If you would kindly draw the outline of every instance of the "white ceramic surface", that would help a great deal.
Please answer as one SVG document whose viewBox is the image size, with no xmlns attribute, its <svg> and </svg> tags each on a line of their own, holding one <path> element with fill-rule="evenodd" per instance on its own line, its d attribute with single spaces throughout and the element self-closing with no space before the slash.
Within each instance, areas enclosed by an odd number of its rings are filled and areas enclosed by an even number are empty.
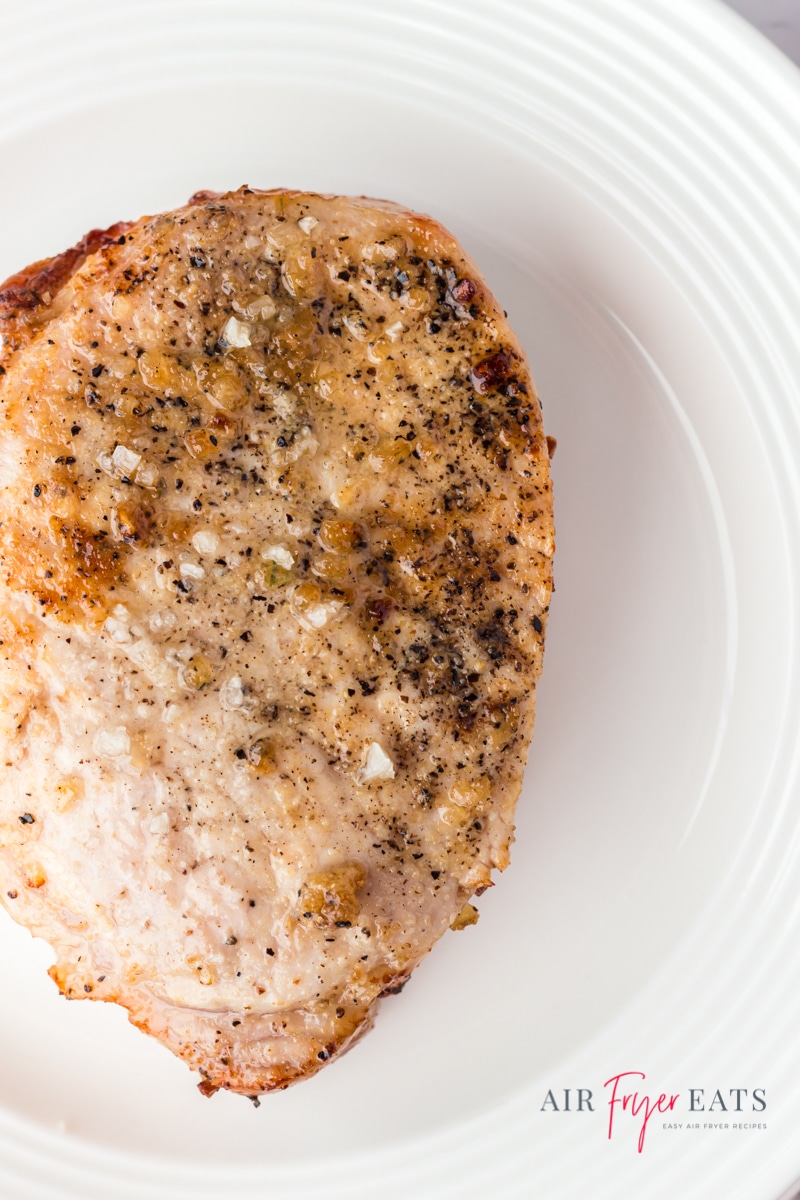
<svg viewBox="0 0 800 1200">
<path fill-rule="evenodd" d="M 49 952 L 5 919 L 0 924 L 0 1196 L 9 1200 L 178 1200 L 472 1197 L 617 1200 L 771 1200 L 800 1168 L 800 962 L 796 959 L 800 838 L 797 585 L 800 578 L 800 249 L 796 71 L 720 5 L 689 0 L 392 0 L 388 3 L 250 0 L 38 3 L 0 11 L 4 67 L 0 82 L 0 277 L 77 239 L 87 228 L 179 204 L 196 188 L 287 185 L 394 197 L 442 218 L 480 262 L 528 350 L 558 451 L 555 463 L 558 533 L 557 583 L 537 727 L 509 874 L 482 901 L 479 927 L 445 939 L 359 1048 L 311 1082 L 252 1106 L 230 1095 L 203 1100 L 183 1065 L 130 1027 L 116 1008 L 62 1002 L 44 974 Z M 625 1113 L 608 1141 L 605 1079 L 632 1069 L 645 1072 L 650 1093 L 705 1091 L 765 1088 L 767 1110 L 738 1117 L 767 1128 L 715 1130 L 668 1131 L 654 1118 L 639 1155 L 636 1123 Z M 547 1091 L 593 1089 L 596 1112 L 542 1112 Z"/>
</svg>

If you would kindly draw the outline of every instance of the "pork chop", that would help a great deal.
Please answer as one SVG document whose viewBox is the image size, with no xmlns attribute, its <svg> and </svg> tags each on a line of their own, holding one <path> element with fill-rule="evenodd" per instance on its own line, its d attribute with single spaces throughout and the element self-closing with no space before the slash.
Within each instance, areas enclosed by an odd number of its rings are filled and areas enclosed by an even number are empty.
<svg viewBox="0 0 800 1200">
<path fill-rule="evenodd" d="M 253 1096 L 313 1075 L 371 1025 L 381 995 L 396 992 L 443 933 L 476 920 L 470 901 L 508 864 L 514 813 L 531 735 L 551 587 L 554 544 L 548 454 L 538 401 L 519 342 L 472 260 L 438 222 L 383 201 L 245 188 L 229 194 L 198 193 L 185 208 L 91 234 L 71 251 L 25 270 L 0 288 L 0 746 L 0 881 L 7 910 L 56 951 L 51 975 L 67 998 L 112 1001 L 201 1073 L 207 1095 L 221 1087 Z"/>
</svg>

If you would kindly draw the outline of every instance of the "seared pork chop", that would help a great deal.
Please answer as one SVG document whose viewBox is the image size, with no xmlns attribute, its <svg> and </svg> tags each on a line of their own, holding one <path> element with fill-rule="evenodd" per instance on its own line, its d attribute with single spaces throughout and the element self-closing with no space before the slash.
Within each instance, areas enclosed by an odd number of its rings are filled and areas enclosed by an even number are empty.
<svg viewBox="0 0 800 1200">
<path fill-rule="evenodd" d="M 0 883 L 10 915 L 54 946 L 53 978 L 66 997 L 112 1001 L 204 1076 L 201 1088 L 257 1095 L 312 1075 L 371 1025 L 380 996 L 397 991 L 444 931 L 476 919 L 468 901 L 508 864 L 514 812 L 533 724 L 554 549 L 548 457 L 540 410 L 522 350 L 474 264 L 441 224 L 386 202 L 244 188 L 229 194 L 199 193 L 183 209 L 88 235 L 74 250 L 26 270 L 0 287 L 0 695 Z"/>
</svg>

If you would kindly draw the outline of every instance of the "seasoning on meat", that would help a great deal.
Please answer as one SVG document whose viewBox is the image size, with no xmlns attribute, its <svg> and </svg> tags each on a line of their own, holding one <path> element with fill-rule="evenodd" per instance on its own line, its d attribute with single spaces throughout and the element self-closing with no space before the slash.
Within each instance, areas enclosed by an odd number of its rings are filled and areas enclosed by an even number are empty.
<svg viewBox="0 0 800 1200">
<path fill-rule="evenodd" d="M 470 903 L 508 863 L 515 807 L 530 739 L 550 594 L 554 546 L 548 452 L 538 401 L 521 348 L 473 262 L 439 223 L 386 202 L 244 188 L 231 194 L 198 193 L 184 209 L 89 234 L 74 250 L 34 265 L 0 287 L 0 884 L 13 916 L 55 947 L 54 979 L 66 997 L 114 1001 L 200 1073 L 204 1095 L 225 1087 L 252 1097 L 309 1076 L 343 1051 L 371 1024 L 381 995 L 394 995 L 442 933 L 478 919 Z"/>
</svg>

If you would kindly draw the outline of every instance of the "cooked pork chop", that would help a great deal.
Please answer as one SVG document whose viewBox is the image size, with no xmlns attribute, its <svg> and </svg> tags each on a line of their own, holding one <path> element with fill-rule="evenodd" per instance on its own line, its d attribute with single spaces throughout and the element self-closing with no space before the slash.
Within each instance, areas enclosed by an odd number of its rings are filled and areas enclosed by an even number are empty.
<svg viewBox="0 0 800 1200">
<path fill-rule="evenodd" d="M 198 193 L 184 209 L 88 235 L 75 249 L 26 270 L 0 287 L 0 695 L 0 883 L 8 912 L 55 948 L 52 976 L 66 997 L 112 1001 L 204 1076 L 200 1088 L 256 1095 L 310 1076 L 370 1026 L 381 996 L 397 991 L 440 936 L 477 918 L 468 901 L 508 864 L 514 812 L 534 719 L 554 549 L 548 455 L 538 403 L 522 350 L 475 265 L 437 222 L 386 202 L 244 188 L 231 194 Z"/>
</svg>

